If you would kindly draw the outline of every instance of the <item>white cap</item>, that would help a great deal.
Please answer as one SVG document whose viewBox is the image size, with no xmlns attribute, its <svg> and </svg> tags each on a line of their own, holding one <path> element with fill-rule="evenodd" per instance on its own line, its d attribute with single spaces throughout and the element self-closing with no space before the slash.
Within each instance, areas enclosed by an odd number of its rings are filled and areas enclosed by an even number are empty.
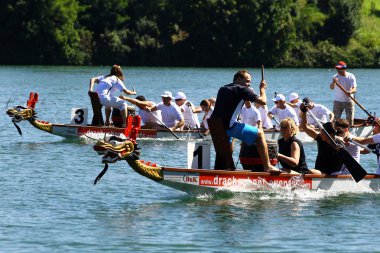
<svg viewBox="0 0 380 253">
<path fill-rule="evenodd" d="M 175 95 L 174 99 L 181 99 L 186 100 L 186 96 L 185 93 L 181 92 L 177 92 L 176 97 Z"/>
<path fill-rule="evenodd" d="M 170 91 L 166 91 L 160 96 L 163 97 L 168 97 L 172 98 L 172 93 Z"/>
<path fill-rule="evenodd" d="M 275 98 L 271 100 L 274 101 L 285 101 L 285 96 L 282 94 L 277 94 Z"/>
<path fill-rule="evenodd" d="M 290 94 L 289 97 L 289 101 L 296 100 L 294 99 L 299 99 L 299 95 L 296 93 L 294 92 Z"/>
</svg>

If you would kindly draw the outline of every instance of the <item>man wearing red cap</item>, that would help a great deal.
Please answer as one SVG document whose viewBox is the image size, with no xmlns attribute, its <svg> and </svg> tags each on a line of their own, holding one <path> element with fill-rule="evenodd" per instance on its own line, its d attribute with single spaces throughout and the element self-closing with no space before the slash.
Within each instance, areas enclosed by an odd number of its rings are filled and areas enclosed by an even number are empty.
<svg viewBox="0 0 380 253">
<path fill-rule="evenodd" d="M 346 114 L 346 118 L 350 125 L 353 125 L 355 108 L 354 109 L 354 104 L 353 100 L 344 93 L 340 88 L 335 85 L 335 82 L 337 82 L 343 86 L 347 92 L 351 95 L 356 93 L 356 89 L 357 85 L 355 76 L 353 74 L 346 71 L 347 66 L 345 62 L 341 61 L 335 66 L 338 73 L 333 76 L 333 81 L 330 85 L 330 89 L 334 90 L 334 97 L 333 112 L 336 119 L 340 119 L 344 110 Z"/>
</svg>

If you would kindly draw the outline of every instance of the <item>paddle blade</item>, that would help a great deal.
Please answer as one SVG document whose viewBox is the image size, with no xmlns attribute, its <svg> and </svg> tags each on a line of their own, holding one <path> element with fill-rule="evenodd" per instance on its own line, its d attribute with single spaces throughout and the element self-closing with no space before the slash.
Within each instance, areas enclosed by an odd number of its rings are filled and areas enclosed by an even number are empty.
<svg viewBox="0 0 380 253">
<path fill-rule="evenodd" d="M 358 182 L 364 178 L 367 174 L 367 173 L 364 169 L 348 152 L 348 151 L 342 148 L 338 150 L 338 153 L 341 158 L 349 171 L 356 182 Z"/>
</svg>

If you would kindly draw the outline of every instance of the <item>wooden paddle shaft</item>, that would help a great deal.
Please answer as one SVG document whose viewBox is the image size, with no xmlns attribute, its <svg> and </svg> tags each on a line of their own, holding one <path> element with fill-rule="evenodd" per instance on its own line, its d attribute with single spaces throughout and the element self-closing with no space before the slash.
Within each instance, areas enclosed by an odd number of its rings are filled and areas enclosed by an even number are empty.
<svg viewBox="0 0 380 253">
<path fill-rule="evenodd" d="M 358 101 L 353 97 L 351 95 L 337 80 L 334 80 L 334 83 L 349 97 L 369 116 L 372 117 L 372 116 Z"/>
<path fill-rule="evenodd" d="M 264 79 L 264 65 L 261 65 L 261 77 L 262 77 L 261 81 L 265 80 Z"/>
<path fill-rule="evenodd" d="M 169 129 L 170 133 L 178 139 L 180 139 L 175 133 L 160 120 L 153 112 L 149 111 L 160 124 L 162 124 L 162 126 L 164 126 L 168 131 Z"/>
</svg>

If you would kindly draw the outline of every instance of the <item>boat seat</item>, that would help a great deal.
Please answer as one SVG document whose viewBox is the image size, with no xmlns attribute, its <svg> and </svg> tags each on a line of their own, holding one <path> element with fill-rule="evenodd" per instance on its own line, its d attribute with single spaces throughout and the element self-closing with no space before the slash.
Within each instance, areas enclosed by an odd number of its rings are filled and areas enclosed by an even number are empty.
<svg viewBox="0 0 380 253">
<path fill-rule="evenodd" d="M 233 151 L 233 145 L 229 142 L 229 138 L 226 133 L 222 120 L 219 118 L 210 118 L 207 120 L 211 136 L 213 142 L 216 155 L 214 169 L 223 170 L 235 170 L 236 168 L 232 157 Z"/>
<path fill-rule="evenodd" d="M 91 101 L 93 112 L 93 116 L 91 125 L 94 126 L 103 126 L 104 124 L 103 116 L 102 113 L 101 108 L 102 110 L 102 106 L 99 100 L 98 96 L 96 92 L 91 92 L 90 90 L 89 94 Z"/>
</svg>

